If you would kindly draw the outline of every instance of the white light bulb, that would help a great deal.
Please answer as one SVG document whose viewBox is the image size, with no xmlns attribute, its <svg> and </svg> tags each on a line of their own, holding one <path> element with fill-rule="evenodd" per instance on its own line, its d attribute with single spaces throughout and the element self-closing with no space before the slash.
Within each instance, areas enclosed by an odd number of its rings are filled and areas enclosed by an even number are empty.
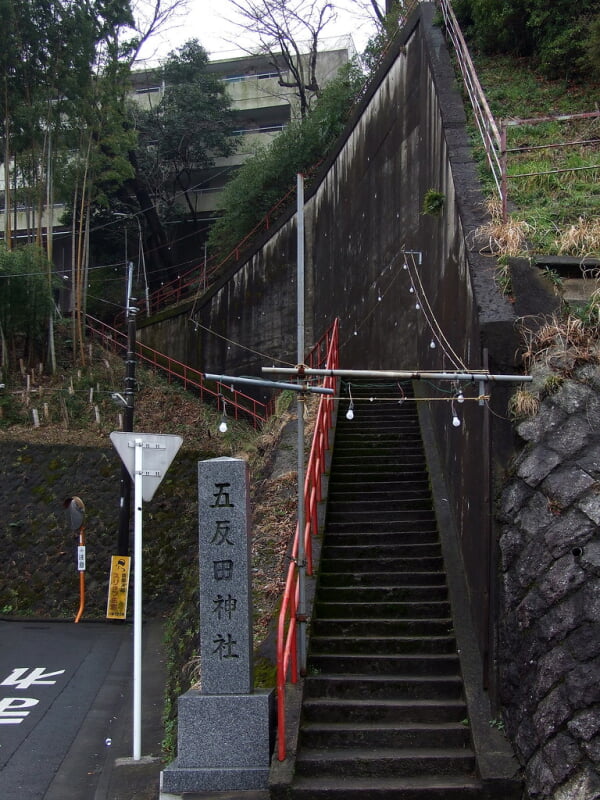
<svg viewBox="0 0 600 800">
<path fill-rule="evenodd" d="M 419 303 L 417 302 L 415 305 L 415 310 L 420 310 L 421 307 Z"/>
<path fill-rule="evenodd" d="M 463 394 L 460 390 L 456 398 L 457 402 L 461 404 L 464 403 L 465 399 Z"/>
<path fill-rule="evenodd" d="M 404 261 L 403 268 L 404 270 L 408 270 L 408 264 L 405 262 Z"/>
<path fill-rule="evenodd" d="M 409 290 L 409 291 L 411 294 L 414 293 L 414 288 L 411 286 Z"/>
<path fill-rule="evenodd" d="M 220 423 L 218 428 L 219 432 L 223 433 L 227 432 L 228 428 L 227 423 L 223 419 Z"/>
<path fill-rule="evenodd" d="M 429 346 L 431 350 L 436 348 L 436 344 L 434 340 L 432 339 Z"/>
<path fill-rule="evenodd" d="M 347 412 L 346 413 L 346 417 L 348 420 L 352 420 L 354 417 L 354 413 L 352 408 L 349 408 Z"/>
<path fill-rule="evenodd" d="M 455 413 L 452 418 L 452 425 L 455 427 L 459 427 L 461 424 L 461 422 L 459 418 Z"/>
</svg>

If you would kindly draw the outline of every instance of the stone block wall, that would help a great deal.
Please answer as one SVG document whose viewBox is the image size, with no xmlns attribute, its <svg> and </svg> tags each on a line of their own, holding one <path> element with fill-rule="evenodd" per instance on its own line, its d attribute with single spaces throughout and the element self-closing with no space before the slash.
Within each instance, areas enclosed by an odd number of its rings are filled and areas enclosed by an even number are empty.
<svg viewBox="0 0 600 800">
<path fill-rule="evenodd" d="M 507 730 L 524 767 L 530 797 L 557 800 L 591 800 L 600 797 L 600 367 L 587 365 L 575 370 L 572 378 L 542 400 L 538 415 L 520 423 L 517 430 L 524 443 L 499 504 L 502 583 L 500 643 L 500 678 Z M 537 379 L 537 388 L 543 391 L 543 375 Z"/>
</svg>

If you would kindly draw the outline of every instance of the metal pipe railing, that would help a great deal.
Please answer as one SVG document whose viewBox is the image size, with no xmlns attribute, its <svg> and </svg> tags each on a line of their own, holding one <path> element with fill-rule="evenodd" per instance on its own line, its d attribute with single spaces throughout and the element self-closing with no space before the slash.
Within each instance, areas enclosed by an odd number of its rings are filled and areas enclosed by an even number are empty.
<svg viewBox="0 0 600 800">
<path fill-rule="evenodd" d="M 467 46 L 462 33 L 451 6 L 450 0 L 438 0 L 448 36 L 452 42 L 465 87 L 473 109 L 475 121 L 483 143 L 487 158 L 499 195 L 502 196 L 502 189 L 501 138 L 498 126 L 492 114 L 480 83 Z"/>
<path fill-rule="evenodd" d="M 233 411 L 235 420 L 242 416 L 249 417 L 254 427 L 260 427 L 272 413 L 272 403 L 264 403 L 219 381 L 215 382 L 214 387 L 207 384 L 203 373 L 142 343 L 136 342 L 136 356 L 148 365 L 165 373 L 169 382 L 175 379 L 183 384 L 183 388 L 197 390 L 202 401 L 205 394 L 219 402 L 224 400 Z M 93 317 L 86 315 L 86 324 L 88 331 L 102 341 L 104 345 L 115 351 L 127 350 L 127 335 L 117 329 Z"/>
</svg>

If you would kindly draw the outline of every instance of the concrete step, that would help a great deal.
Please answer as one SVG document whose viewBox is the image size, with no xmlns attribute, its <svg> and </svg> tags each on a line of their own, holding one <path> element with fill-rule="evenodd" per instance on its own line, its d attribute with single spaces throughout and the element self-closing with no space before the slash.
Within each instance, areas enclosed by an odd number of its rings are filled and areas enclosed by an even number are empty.
<svg viewBox="0 0 600 800">
<path fill-rule="evenodd" d="M 355 485 L 349 488 L 347 484 L 337 484 L 328 494 L 328 505 L 334 505 L 340 503 L 365 502 L 392 502 L 415 501 L 420 500 L 425 503 L 431 502 L 431 493 L 425 481 L 419 482 L 415 481 L 410 484 L 375 485 L 370 488 L 359 487 Z"/>
<path fill-rule="evenodd" d="M 414 485 L 407 487 L 381 487 L 376 485 L 368 489 L 358 485 L 351 488 L 339 486 L 334 491 L 330 492 L 327 500 L 328 506 L 335 506 L 339 503 L 408 503 L 420 502 L 431 506 L 431 493 L 426 485 L 420 488 Z"/>
<path fill-rule="evenodd" d="M 423 453 L 422 439 L 419 432 L 412 431 L 403 433 L 383 434 L 377 437 L 373 436 L 353 439 L 348 437 L 338 442 L 335 446 L 333 457 L 335 458 L 350 455 L 372 457 L 374 453 L 382 455 L 392 455 L 399 452 L 408 452 Z"/>
<path fill-rule="evenodd" d="M 412 436 L 418 427 L 418 418 L 404 419 L 388 416 L 384 419 L 378 418 L 376 414 L 364 414 L 361 418 L 361 426 L 349 424 L 338 415 L 338 422 L 336 428 L 337 437 L 336 446 L 346 442 L 360 445 L 370 441 L 378 443 L 405 441 L 407 437 Z"/>
<path fill-rule="evenodd" d="M 425 536 L 433 536 L 438 537 L 438 533 L 435 519 L 433 513 L 430 519 L 417 521 L 410 519 L 401 519 L 397 516 L 387 520 L 382 520 L 372 523 L 367 519 L 349 519 L 329 520 L 327 524 L 327 534 L 347 533 L 362 534 L 366 535 L 374 533 L 415 533 Z"/>
<path fill-rule="evenodd" d="M 395 647 L 395 639 L 380 641 L 377 651 L 366 653 L 362 650 L 354 650 L 352 641 L 346 640 L 347 649 L 336 653 L 320 653 L 311 651 L 308 663 L 308 674 L 313 675 L 320 674 L 324 676 L 336 674 L 368 675 L 373 676 L 409 675 L 428 676 L 457 676 L 460 669 L 459 659 L 457 653 L 436 654 L 402 654 Z"/>
<path fill-rule="evenodd" d="M 321 566 L 324 571 L 330 573 L 341 572 L 345 573 L 392 572 L 400 573 L 417 571 L 422 572 L 441 571 L 443 567 L 442 557 L 410 557 L 396 558 L 389 557 L 362 559 L 359 565 L 354 559 L 323 559 Z"/>
<path fill-rule="evenodd" d="M 317 698 L 308 697 L 303 700 L 302 711 L 304 720 L 312 722 L 342 722 L 348 724 L 360 723 L 377 724 L 382 722 L 407 723 L 432 723 L 437 724 L 466 721 L 467 714 L 465 702 L 462 698 L 427 699 L 413 698 L 402 699 L 360 698 L 341 698 L 337 697 Z"/>
<path fill-rule="evenodd" d="M 341 519 L 350 519 L 354 520 L 369 519 L 374 521 L 394 519 L 398 517 L 402 520 L 407 514 L 414 515 L 416 520 L 421 519 L 423 513 L 425 519 L 431 519 L 432 511 L 431 500 L 423 500 L 419 498 L 407 498 L 396 500 L 356 500 L 346 503 L 333 502 L 327 508 L 327 518 L 337 522 Z"/>
<path fill-rule="evenodd" d="M 298 776 L 289 795 L 271 796 L 273 800 L 319 800 L 484 800 L 482 783 L 476 777 L 458 776 L 439 776 L 430 774 L 425 776 L 413 776 L 368 778 L 336 776 L 315 778 L 307 776 Z M 512 800 L 507 796 L 504 800 Z"/>
<path fill-rule="evenodd" d="M 474 776 L 475 760 L 473 751 L 469 748 L 401 748 L 397 749 L 385 747 L 373 749 L 354 748 L 350 749 L 332 748 L 322 751 L 302 749 L 296 760 L 296 774 L 310 776 L 314 778 L 318 776 L 333 776 L 378 778 L 382 777 L 417 776 L 432 772 L 438 776 L 459 774 Z"/>
<path fill-rule="evenodd" d="M 383 638 L 372 636 L 358 636 L 352 640 L 352 653 L 377 653 L 388 652 L 388 639 L 392 639 L 396 654 L 416 654 L 420 656 L 431 654 L 451 654 L 456 652 L 456 643 L 453 634 L 427 635 L 419 631 L 412 635 L 401 635 Z M 332 636 L 328 637 L 312 636 L 311 641 L 311 652 L 321 654 L 327 652 L 334 654 L 348 651 L 348 636 Z M 371 619 L 369 623 L 372 629 L 376 629 L 378 622 Z M 430 629 L 432 620 L 422 620 L 426 623 L 425 630 Z"/>
<path fill-rule="evenodd" d="M 366 604 L 356 603 L 329 603 L 317 601 L 315 612 L 318 617 L 322 619 L 351 618 L 358 619 L 386 619 L 396 616 L 400 617 L 433 619 L 438 618 L 446 618 L 450 616 L 450 608 L 449 603 L 444 601 L 418 602 L 374 602 Z"/>
<path fill-rule="evenodd" d="M 331 544 L 328 539 L 328 543 L 323 546 L 322 557 L 327 560 L 340 559 L 355 559 L 359 565 L 363 559 L 384 558 L 428 558 L 441 556 L 441 545 L 437 543 L 400 543 L 389 545 L 375 544 L 369 540 L 361 545 L 341 545 L 334 540 Z"/>
<path fill-rule="evenodd" d="M 390 572 L 335 572 L 331 573 L 321 572 L 319 576 L 319 586 L 324 588 L 338 586 L 348 587 L 361 586 L 446 586 L 446 574 L 441 571 L 418 571 L 406 573 Z"/>
<path fill-rule="evenodd" d="M 443 586 L 432 587 L 428 586 L 391 586 L 382 585 L 366 587 L 356 586 L 319 587 L 319 602 L 359 602 L 363 603 L 382 602 L 411 602 L 448 600 L 447 588 Z"/>
<path fill-rule="evenodd" d="M 379 472 L 383 469 L 387 472 L 398 470 L 408 470 L 413 469 L 422 471 L 427 468 L 423 453 L 399 453 L 380 456 L 375 452 L 370 457 L 360 456 L 333 456 L 331 469 L 339 476 L 344 474 L 344 471 L 359 469 L 362 473 Z"/>
<path fill-rule="evenodd" d="M 351 725 L 344 722 L 306 722 L 301 726 L 300 737 L 302 746 L 312 749 L 371 747 L 407 748 L 422 747 L 426 748 L 449 747 L 470 748 L 470 731 L 468 726 L 459 722 L 435 723 L 411 723 L 403 724 L 394 722 L 374 724 L 356 722 Z"/>
<path fill-rule="evenodd" d="M 329 528 L 327 538 L 327 546 L 382 546 L 416 544 L 439 544 L 440 540 L 437 531 L 434 527 L 428 531 L 414 530 L 404 532 L 379 530 L 347 532 L 337 526 L 333 529 Z"/>
<path fill-rule="evenodd" d="M 305 698 L 330 698 L 335 697 L 350 700 L 362 699 L 366 700 L 381 699 L 392 700 L 425 699 L 432 700 L 461 699 L 462 681 L 458 675 L 442 676 L 431 676 L 397 675 L 393 677 L 373 675 L 346 675 L 324 674 L 319 676 L 309 675 L 305 678 L 304 694 Z"/>
<path fill-rule="evenodd" d="M 327 645 L 327 641 L 342 638 L 362 639 L 366 637 L 373 645 L 377 640 L 391 636 L 398 638 L 400 644 L 405 638 L 416 639 L 430 637 L 440 637 L 445 639 L 453 635 L 453 621 L 450 617 L 435 619 L 382 619 L 369 621 L 352 619 L 343 619 L 325 620 L 317 618 L 313 619 L 311 629 L 311 647 L 317 642 L 322 642 L 324 649 Z M 318 652 L 325 652 L 320 648 Z M 369 646 L 368 642 L 365 647 Z"/>
<path fill-rule="evenodd" d="M 330 522 L 337 523 L 347 521 L 353 524 L 364 522 L 366 531 L 375 522 L 397 521 L 401 524 L 407 521 L 418 523 L 435 522 L 435 516 L 430 503 L 424 507 L 420 502 L 414 507 L 399 504 L 395 507 L 390 508 L 383 504 L 373 503 L 356 504 L 352 503 L 348 505 L 336 504 L 326 510 L 326 523 Z"/>
<path fill-rule="evenodd" d="M 341 485 L 350 489 L 353 484 L 358 484 L 362 487 L 373 488 L 395 484 L 407 486 L 415 482 L 420 483 L 428 480 L 428 473 L 424 466 L 418 469 L 413 469 L 401 473 L 394 469 L 387 469 L 376 472 L 372 471 L 365 472 L 358 466 L 354 468 L 350 467 L 340 468 L 340 472 L 336 471 L 331 471 L 330 488 L 333 491 Z"/>
<path fill-rule="evenodd" d="M 418 491 L 429 485 L 427 470 L 420 470 L 416 472 L 399 473 L 388 470 L 383 470 L 379 473 L 371 473 L 361 476 L 361 472 L 359 468 L 355 472 L 347 471 L 341 479 L 332 471 L 329 481 L 329 491 L 333 496 L 338 491 L 352 492 L 360 490 L 365 492 L 378 491 L 390 491 L 407 492 L 412 489 Z"/>
</svg>

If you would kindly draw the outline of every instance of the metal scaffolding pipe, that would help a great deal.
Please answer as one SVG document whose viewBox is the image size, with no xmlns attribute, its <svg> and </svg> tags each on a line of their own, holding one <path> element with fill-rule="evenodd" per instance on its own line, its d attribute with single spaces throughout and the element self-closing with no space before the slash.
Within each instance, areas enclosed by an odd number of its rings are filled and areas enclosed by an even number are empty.
<svg viewBox="0 0 600 800">
<path fill-rule="evenodd" d="M 302 376 L 372 378 L 384 378 L 422 380 L 420 379 L 481 382 L 527 382 L 532 381 L 532 376 L 526 375 L 514 375 L 492 374 L 483 371 L 461 372 L 400 371 L 389 370 L 389 371 L 329 369 L 310 368 L 302 366 L 289 368 L 281 367 L 263 367 L 262 371 L 266 373 L 276 373 Z"/>
</svg>

